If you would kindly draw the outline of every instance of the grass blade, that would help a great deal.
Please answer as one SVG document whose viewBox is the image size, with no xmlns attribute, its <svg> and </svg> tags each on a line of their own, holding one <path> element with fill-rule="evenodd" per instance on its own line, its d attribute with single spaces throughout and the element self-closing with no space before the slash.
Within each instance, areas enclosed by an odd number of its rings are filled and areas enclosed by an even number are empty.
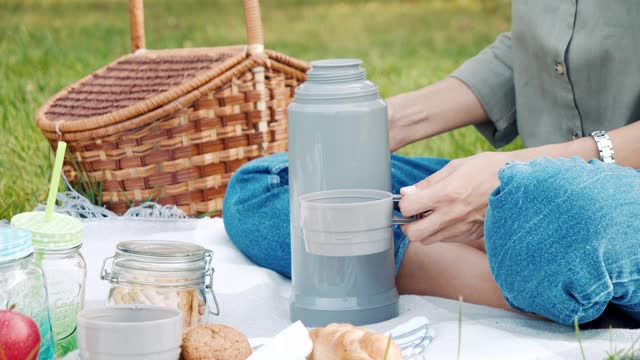
<svg viewBox="0 0 640 360">
<path fill-rule="evenodd" d="M 383 360 L 387 360 L 390 347 L 392 339 L 391 335 L 389 335 L 387 341 L 386 347 Z"/>
<path fill-rule="evenodd" d="M 586 360 L 586 356 L 584 351 L 579 328 L 578 320 L 577 315 L 574 319 L 574 326 L 580 349 L 582 357 L 583 360 Z"/>
<path fill-rule="evenodd" d="M 124 190 L 124 189 L 121 188 L 119 189 L 121 194 L 122 195 L 125 202 L 130 208 L 134 206 L 134 204 L 130 199 Z"/>
<path fill-rule="evenodd" d="M 462 310 L 463 298 L 461 295 L 459 298 L 459 309 L 458 330 L 458 341 L 457 356 L 457 360 L 460 360 L 461 352 L 461 344 L 462 324 Z"/>
</svg>

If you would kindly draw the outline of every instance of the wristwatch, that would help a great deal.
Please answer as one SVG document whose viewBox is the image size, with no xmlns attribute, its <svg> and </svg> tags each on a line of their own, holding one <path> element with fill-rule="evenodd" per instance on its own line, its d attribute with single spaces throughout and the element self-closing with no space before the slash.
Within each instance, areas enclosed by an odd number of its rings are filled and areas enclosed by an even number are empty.
<svg viewBox="0 0 640 360">
<path fill-rule="evenodd" d="M 588 134 L 593 137 L 596 143 L 600 156 L 600 160 L 606 163 L 615 163 L 614 151 L 612 142 L 611 142 L 610 138 L 605 131 L 596 131 Z"/>
</svg>

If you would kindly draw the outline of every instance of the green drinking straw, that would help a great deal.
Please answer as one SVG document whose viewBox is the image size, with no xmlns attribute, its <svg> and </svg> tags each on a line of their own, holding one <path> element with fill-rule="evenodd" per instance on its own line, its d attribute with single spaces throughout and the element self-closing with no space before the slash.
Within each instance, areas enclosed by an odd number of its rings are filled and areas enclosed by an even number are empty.
<svg viewBox="0 0 640 360">
<path fill-rule="evenodd" d="M 54 210 L 60 179 L 62 170 L 63 162 L 67 145 L 63 140 L 58 143 L 55 160 L 52 173 L 48 196 L 45 215 L 44 219 L 47 223 L 51 218 Z"/>
</svg>

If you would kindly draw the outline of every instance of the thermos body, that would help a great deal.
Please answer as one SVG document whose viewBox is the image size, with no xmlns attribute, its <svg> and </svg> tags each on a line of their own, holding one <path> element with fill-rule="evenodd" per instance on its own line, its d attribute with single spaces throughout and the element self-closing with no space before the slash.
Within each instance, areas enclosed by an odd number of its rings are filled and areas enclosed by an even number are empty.
<svg viewBox="0 0 640 360">
<path fill-rule="evenodd" d="M 290 300 L 290 312 L 292 321 L 301 320 L 308 326 L 319 326 L 334 322 L 350 322 L 354 324 L 367 324 L 386 320 L 398 315 L 398 296 L 395 286 L 393 245 L 384 252 L 358 256 L 324 256 L 311 254 L 306 251 L 300 221 L 299 196 L 312 192 L 341 189 L 370 189 L 391 191 L 390 158 L 386 104 L 379 96 L 376 86 L 366 79 L 359 60 L 344 59 L 313 62 L 307 81 L 296 90 L 296 98 L 288 108 L 289 130 L 289 178 L 291 221 L 292 288 Z"/>
</svg>

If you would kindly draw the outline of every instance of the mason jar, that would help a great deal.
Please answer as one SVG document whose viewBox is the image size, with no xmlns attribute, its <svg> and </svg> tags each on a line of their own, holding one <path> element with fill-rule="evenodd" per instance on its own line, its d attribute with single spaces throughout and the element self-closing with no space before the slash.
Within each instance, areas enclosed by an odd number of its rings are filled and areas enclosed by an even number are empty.
<svg viewBox="0 0 640 360">
<path fill-rule="evenodd" d="M 182 312 L 184 328 L 195 326 L 207 321 L 211 315 L 218 316 L 220 311 L 218 303 L 212 288 L 214 270 L 211 265 L 212 251 L 194 244 L 170 241 L 125 241 L 118 244 L 114 255 L 105 259 L 102 266 L 101 279 L 110 282 L 110 289 L 107 300 L 107 305 L 139 304 L 172 307 Z"/>
<path fill-rule="evenodd" d="M 86 278 L 86 263 L 80 251 L 81 244 L 72 248 L 55 250 L 43 249 L 35 249 L 35 258 L 41 265 L 46 275 L 50 313 L 57 357 L 61 357 L 77 348 L 77 336 L 76 331 L 79 312 L 84 308 L 84 298 Z"/>
<path fill-rule="evenodd" d="M 50 220 L 45 219 L 45 212 L 28 212 L 16 215 L 11 219 L 11 224 L 19 228 L 27 230 L 31 233 L 35 260 L 44 272 L 48 291 L 49 309 L 55 345 L 56 357 L 62 357 L 77 348 L 77 334 L 76 334 L 78 315 L 84 306 L 84 298 L 86 278 L 86 266 L 85 261 L 80 251 L 82 244 L 82 223 L 79 219 L 59 213 L 52 213 Z"/>
<path fill-rule="evenodd" d="M 30 233 L 23 230 L 5 228 L 0 230 L 0 310 L 5 310 L 13 307 L 13 311 L 26 315 L 33 319 L 39 328 L 41 338 L 41 342 L 38 360 L 49 360 L 54 359 L 54 343 L 52 334 L 45 277 L 43 271 L 36 263 L 34 259 Z"/>
</svg>

